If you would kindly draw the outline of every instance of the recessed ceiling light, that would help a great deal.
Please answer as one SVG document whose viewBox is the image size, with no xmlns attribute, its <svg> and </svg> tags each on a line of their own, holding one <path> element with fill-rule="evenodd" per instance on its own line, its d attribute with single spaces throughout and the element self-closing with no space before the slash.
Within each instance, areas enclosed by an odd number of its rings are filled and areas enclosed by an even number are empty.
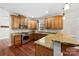
<svg viewBox="0 0 79 59">
<path fill-rule="evenodd" d="M 44 12 L 47 14 L 48 14 L 48 11 Z"/>
<path fill-rule="evenodd" d="M 34 16 L 31 16 L 31 18 L 34 18 Z"/>
</svg>

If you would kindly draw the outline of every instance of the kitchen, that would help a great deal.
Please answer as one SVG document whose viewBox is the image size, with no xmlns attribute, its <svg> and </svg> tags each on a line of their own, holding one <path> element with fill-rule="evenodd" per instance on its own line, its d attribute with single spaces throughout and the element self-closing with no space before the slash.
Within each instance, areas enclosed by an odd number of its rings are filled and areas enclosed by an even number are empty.
<svg viewBox="0 0 79 59">
<path fill-rule="evenodd" d="M 46 3 L 48 4 L 40 3 L 42 4 L 38 3 L 34 4 L 30 3 L 28 5 L 28 3 L 26 4 L 1 4 L 1 6 L 5 7 L 0 9 L 5 9 L 9 11 L 10 20 L 10 24 L 9 28 L 10 26 L 9 39 L 9 44 L 8 46 L 16 48 L 18 48 L 24 45 L 26 45 L 30 42 L 33 42 L 35 47 L 34 49 L 36 50 L 34 52 L 36 56 L 53 56 L 55 52 L 53 49 L 51 49 L 52 44 L 53 46 L 52 42 L 54 41 L 61 42 L 61 46 L 59 47 L 60 50 L 60 47 L 62 48 L 61 51 L 64 56 L 66 55 L 70 55 L 65 53 L 64 53 L 66 49 L 66 48 L 70 48 L 71 46 L 71 48 L 79 45 L 77 41 L 79 41 L 74 39 L 73 39 L 77 31 L 77 28 L 74 29 L 75 26 L 76 28 L 76 25 L 73 25 L 76 23 L 74 19 L 76 19 L 74 18 L 79 16 L 76 16 L 75 17 L 74 14 L 75 13 L 75 15 L 76 15 L 77 12 L 74 12 L 71 15 L 71 11 L 75 10 L 74 7 L 75 6 L 77 5 L 75 4 L 69 4 L 72 5 L 69 10 L 65 11 L 64 12 L 64 7 L 65 3 Z M 66 41 L 64 41 L 63 36 L 68 40 Z M 45 38 L 45 37 L 49 39 L 48 40 L 46 39 L 42 39 L 44 38 Z M 72 17 L 68 17 L 68 16 L 74 16 Z M 58 40 L 53 40 L 55 39 L 60 39 Z M 62 43 L 65 42 L 65 44 Z M 58 49 L 59 53 L 60 51 Z M 63 34 L 66 33 L 68 34 Z M 61 37 L 62 39 L 59 38 Z M 76 8 L 78 8 L 77 6 Z M 65 16 L 65 20 L 64 18 Z M 4 29 L 4 26 L 3 27 Z M 62 36 L 59 36 L 60 35 Z M 68 35 L 70 36 L 67 36 Z M 57 51 L 56 49 L 55 50 Z M 41 52 L 42 51 L 44 52 Z"/>
</svg>

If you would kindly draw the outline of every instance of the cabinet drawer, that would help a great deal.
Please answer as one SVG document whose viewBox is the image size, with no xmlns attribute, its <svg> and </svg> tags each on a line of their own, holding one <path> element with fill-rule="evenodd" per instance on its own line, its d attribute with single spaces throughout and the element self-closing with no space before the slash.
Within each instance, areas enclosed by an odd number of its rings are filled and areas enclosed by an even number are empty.
<svg viewBox="0 0 79 59">
<path fill-rule="evenodd" d="M 15 42 L 19 42 L 17 41 L 21 42 L 20 38 L 19 40 L 16 40 L 15 38 Z"/>
<path fill-rule="evenodd" d="M 21 43 L 21 40 L 17 40 L 18 41 L 14 41 L 16 42 L 14 43 L 19 42 Z"/>
<path fill-rule="evenodd" d="M 20 44 L 22 43 L 18 42 L 13 45 L 22 45 Z"/>
</svg>

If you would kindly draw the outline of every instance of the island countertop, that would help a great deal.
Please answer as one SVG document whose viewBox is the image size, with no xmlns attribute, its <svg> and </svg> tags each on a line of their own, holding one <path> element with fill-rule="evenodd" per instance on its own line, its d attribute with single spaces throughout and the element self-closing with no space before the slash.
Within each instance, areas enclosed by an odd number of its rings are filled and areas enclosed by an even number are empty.
<svg viewBox="0 0 79 59">
<path fill-rule="evenodd" d="M 35 42 L 35 43 L 48 48 L 53 49 L 53 41 L 57 41 L 62 43 L 66 43 L 75 45 L 79 45 L 79 41 L 67 34 L 63 32 L 59 32 L 55 34 L 49 34 L 46 36 L 36 41 Z"/>
</svg>

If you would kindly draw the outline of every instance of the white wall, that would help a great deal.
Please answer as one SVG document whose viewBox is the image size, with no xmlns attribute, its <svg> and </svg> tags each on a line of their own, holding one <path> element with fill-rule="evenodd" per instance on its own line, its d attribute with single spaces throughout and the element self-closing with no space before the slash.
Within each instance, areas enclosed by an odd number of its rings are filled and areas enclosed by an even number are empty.
<svg viewBox="0 0 79 59">
<path fill-rule="evenodd" d="M 63 31 L 64 31 L 68 33 L 73 35 L 74 33 L 75 35 L 76 27 L 75 29 L 76 25 L 75 22 L 76 24 L 76 20 L 74 19 L 77 19 L 73 16 L 75 16 L 73 12 L 71 13 L 70 11 L 69 13 L 65 13 L 64 25 L 63 28 L 64 26 Z"/>
<path fill-rule="evenodd" d="M 72 35 L 76 35 L 77 33 L 78 31 L 79 33 L 79 13 L 78 9 L 74 9 L 76 10 L 70 10 L 66 12 L 65 13 L 64 26 L 63 32 L 64 31 Z"/>
<path fill-rule="evenodd" d="M 0 9 L 0 26 L 3 25 L 9 26 L 9 28 L 0 28 L 0 40 L 7 39 L 8 39 L 9 43 L 11 42 L 10 35 L 10 27 L 11 29 L 10 22 L 11 20 L 9 12 L 3 9 Z"/>
</svg>

